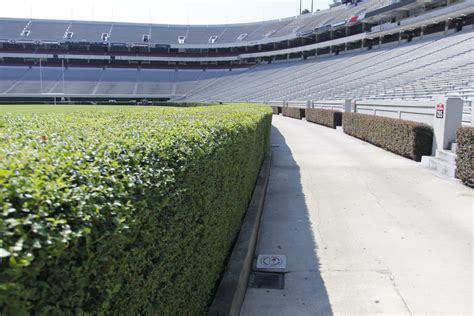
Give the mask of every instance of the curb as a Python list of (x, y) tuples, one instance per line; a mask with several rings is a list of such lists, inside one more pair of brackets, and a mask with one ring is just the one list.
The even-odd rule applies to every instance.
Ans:
[(269, 149), (266, 154), (260, 170), (254, 190), (244, 219), (238, 237), (234, 246), (223, 276), (217, 289), (216, 294), (208, 312), (208, 316), (217, 316), (240, 315), (241, 306), (243, 302), (252, 265), (262, 211), (265, 199), (271, 164), (271, 150)]

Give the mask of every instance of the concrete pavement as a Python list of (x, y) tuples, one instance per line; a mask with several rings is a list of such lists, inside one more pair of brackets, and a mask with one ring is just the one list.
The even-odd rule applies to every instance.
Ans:
[(407, 315), (471, 315), (473, 311), (473, 267), (472, 263), (473, 191), (456, 181), (438, 178), (418, 163), (386, 151), (332, 129), (306, 122), (274, 115), (272, 135), (273, 162), (257, 245), (256, 254), (286, 254), (288, 272), (285, 276), (285, 288), (281, 290), (248, 288), (240, 315), (345, 315), (349, 314), (370, 315), (378, 314)]

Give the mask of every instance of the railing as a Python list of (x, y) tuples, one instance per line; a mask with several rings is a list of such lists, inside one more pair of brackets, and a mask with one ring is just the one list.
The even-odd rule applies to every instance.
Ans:
[(292, 107), (298, 107), (302, 108), (301, 107), (305, 108), (307, 107), (307, 103), (309, 102), (305, 101), (288, 101), (287, 104), (287, 106)]
[(322, 108), (327, 109), (338, 110), (343, 111), (344, 100), (321, 100), (317, 101), (313, 101), (311, 105), (312, 105), (312, 108)]
[[(414, 121), (432, 125), (434, 120), (435, 114), (436, 101), (428, 99), (422, 100), (403, 100), (372, 99), (368, 100), (328, 100), (306, 101), (270, 101), (265, 103), (270, 105), (296, 107), (303, 108), (323, 108), (344, 111), (357, 112), (357, 113), (381, 116), (399, 119)], [(464, 101), (462, 120), (462, 126), (472, 126), (472, 108)]]
[(357, 100), (355, 103), (355, 112), (365, 114), (369, 114), (393, 118), (415, 121), (432, 125), (435, 111), (435, 102), (428, 100), (416, 101), (394, 100)]

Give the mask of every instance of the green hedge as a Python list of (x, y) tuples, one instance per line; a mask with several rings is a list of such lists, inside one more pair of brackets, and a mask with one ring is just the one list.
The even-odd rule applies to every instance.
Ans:
[(280, 106), (271, 106), (273, 113), (273, 114), (278, 115), (281, 113), (282, 113), (282, 107)]
[(432, 151), (433, 133), (432, 127), (425, 124), (416, 122), (356, 113), (343, 113), (343, 129), (345, 133), (363, 140), (383, 148), (387, 150), (417, 161), (421, 161), (421, 156), (426, 155), (431, 155)]
[(301, 108), (291, 107), (282, 107), (282, 114), (285, 116), (297, 119), (302, 119), (304, 116), (305, 118), (305, 109)]
[(271, 124), (270, 107), (239, 105), (187, 109), (139, 108), (44, 114), (0, 116), (0, 193), (2, 204), (0, 223), (0, 315), (32, 314), (55, 315), (89, 314), (130, 315), (145, 314), (168, 315), (193, 315), (205, 313), (248, 204), (267, 145)]
[(190, 101), (182, 102), (173, 102), (169, 101), (171, 102), (153, 102), (153, 105), (156, 106), (162, 106), (181, 107), (193, 107), (206, 106), (219, 105), (216, 103), (196, 102), (188, 102)]
[(326, 109), (316, 109), (306, 109), (305, 113), (307, 122), (308, 121), (336, 129), (335, 128), (342, 125), (342, 112), (334, 110)]
[(456, 155), (457, 153), (456, 164), (456, 177), (460, 179), (467, 185), (474, 188), (474, 173), (473, 171), (474, 167), (473, 163), (474, 143), (474, 127), (467, 127), (465, 128), (461, 128), (457, 130), (457, 148)]

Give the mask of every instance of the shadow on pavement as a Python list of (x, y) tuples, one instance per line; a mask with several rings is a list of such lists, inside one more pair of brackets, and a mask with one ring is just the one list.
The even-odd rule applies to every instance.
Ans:
[(243, 306), (241, 315), (333, 315), (325, 285), (319, 270), (320, 266), (317, 253), (318, 249), (313, 233), (313, 229), (301, 184), (301, 178), (300, 169), (293, 157), (290, 149), (287, 145), (283, 136), (274, 126), (271, 133), (272, 156), (272, 165), (265, 203), (261, 221), (255, 256), (262, 254), (277, 254), (286, 255), (288, 271), (285, 276), (285, 290), (248, 288)]

